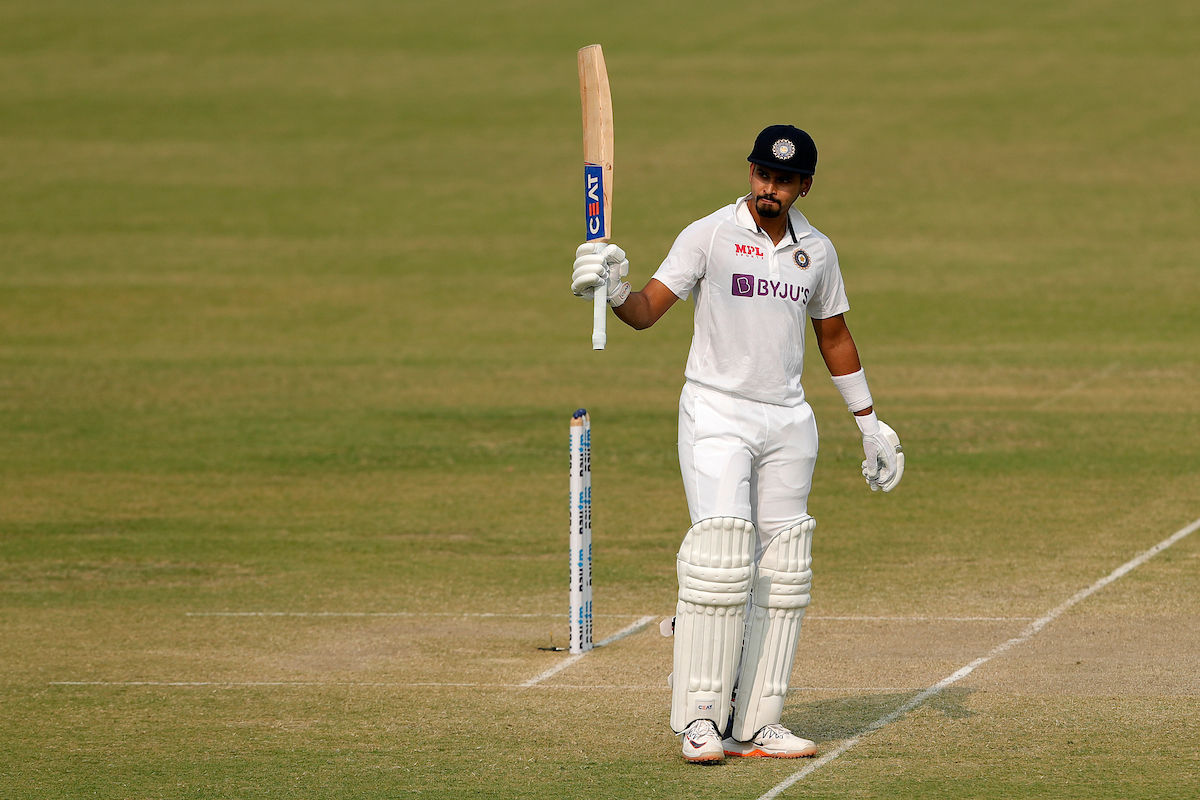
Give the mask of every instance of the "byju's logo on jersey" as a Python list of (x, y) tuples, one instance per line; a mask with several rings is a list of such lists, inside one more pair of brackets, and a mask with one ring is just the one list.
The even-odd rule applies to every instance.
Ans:
[(779, 281), (761, 278), (746, 274), (732, 274), (731, 296), (740, 297), (774, 297), (806, 305), (811, 293), (810, 287), (790, 284)]
[(732, 279), (732, 295), (739, 297), (752, 297), (754, 293), (755, 278), (751, 275), (741, 274), (733, 274)]
[(607, 233), (605, 229), (604, 206), (603, 166), (585, 162), (585, 198), (586, 240), (590, 241), (607, 237)]
[(764, 253), (759, 247), (751, 245), (735, 243), (735, 255), (757, 258), (761, 259), (765, 257)]

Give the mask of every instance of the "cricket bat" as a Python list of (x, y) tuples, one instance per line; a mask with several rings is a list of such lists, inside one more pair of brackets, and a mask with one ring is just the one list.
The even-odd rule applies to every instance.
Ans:
[[(585, 182), (585, 207), (586, 241), (607, 242), (611, 235), (611, 216), (613, 181), (613, 149), (614, 135), (612, 107), (608, 76), (602, 49), (598, 43), (581, 48), (578, 53), (578, 65), (582, 110)], [(607, 338), (606, 327), (607, 292), (604, 287), (597, 289), (594, 300), (592, 344), (593, 350), (604, 350)]]

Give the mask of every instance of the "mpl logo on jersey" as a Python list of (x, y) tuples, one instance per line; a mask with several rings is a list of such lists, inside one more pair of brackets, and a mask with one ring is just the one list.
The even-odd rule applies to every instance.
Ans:
[(587, 232), (585, 240), (589, 241), (608, 237), (605, 229), (604, 206), (603, 166), (585, 162), (585, 215)]
[(750, 257), (761, 259), (765, 258), (765, 254), (759, 247), (752, 245), (734, 243), (735, 255)]

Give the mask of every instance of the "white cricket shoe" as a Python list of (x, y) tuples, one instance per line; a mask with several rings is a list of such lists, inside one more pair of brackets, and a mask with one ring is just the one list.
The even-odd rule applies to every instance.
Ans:
[(771, 724), (761, 728), (749, 742), (739, 742), (731, 738), (726, 738), (722, 743), (724, 754), (729, 756), (790, 758), (809, 757), (818, 754), (815, 742), (794, 735), (786, 728), (780, 724)]
[(704, 719), (691, 722), (685, 729), (682, 735), (682, 753), (685, 760), (694, 763), (714, 763), (723, 760), (725, 752), (720, 735), (712, 721)]

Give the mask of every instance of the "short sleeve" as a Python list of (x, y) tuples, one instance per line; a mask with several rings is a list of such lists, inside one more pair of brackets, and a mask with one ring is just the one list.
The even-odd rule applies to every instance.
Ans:
[(825, 249), (825, 257), (820, 271), (819, 282), (807, 305), (809, 317), (815, 319), (825, 319), (845, 313), (850, 308), (836, 252), (830, 240), (822, 236), (821, 241)]
[(679, 234), (663, 262), (652, 277), (664, 285), (681, 299), (686, 299), (697, 283), (705, 275), (707, 266), (707, 247), (711, 238), (711, 230), (709, 225), (703, 225), (704, 220), (691, 224)]

